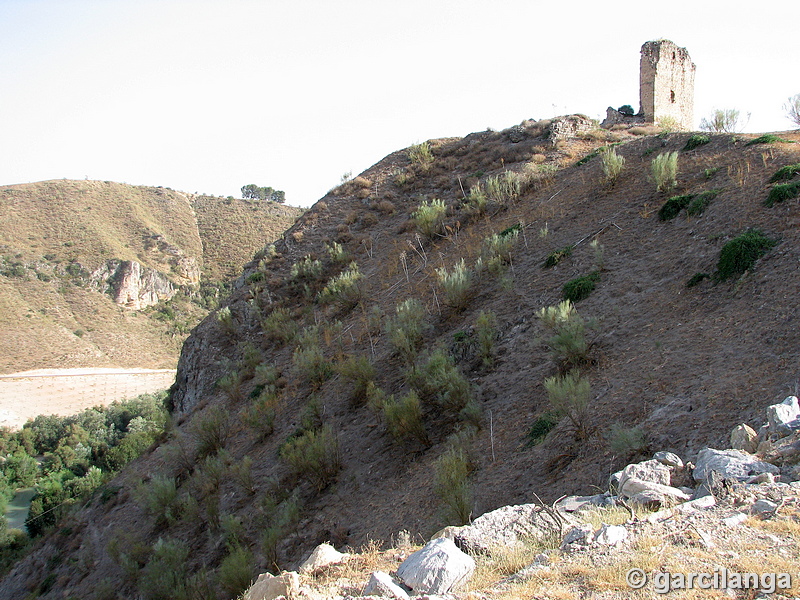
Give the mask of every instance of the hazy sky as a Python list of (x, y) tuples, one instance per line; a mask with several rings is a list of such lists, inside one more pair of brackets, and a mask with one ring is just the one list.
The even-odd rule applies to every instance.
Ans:
[(800, 5), (796, 0), (771, 0), (739, 9), (732, 1), (676, 0), (660, 4), (655, 14), (632, 2), (451, 1), (311, 0), (0, 0), (0, 185), (64, 178), (108, 180), (236, 197), (242, 185), (253, 183), (285, 190), (288, 203), (309, 206), (350, 171), (356, 174), (393, 151), (430, 138), (463, 135), (488, 128), (503, 129), (527, 119), (579, 112), (601, 119), (607, 106), (638, 105), (639, 49), (644, 42), (665, 37), (687, 48), (696, 65), (695, 122), (716, 108), (734, 108), (753, 114), (745, 131), (759, 132), (791, 129), (782, 107), (789, 96), (800, 93), (798, 20)]

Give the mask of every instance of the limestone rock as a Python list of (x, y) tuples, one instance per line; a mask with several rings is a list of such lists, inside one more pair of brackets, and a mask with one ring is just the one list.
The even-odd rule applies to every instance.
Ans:
[(278, 576), (271, 575), (270, 573), (264, 573), (260, 575), (256, 581), (245, 593), (242, 597), (242, 600), (273, 600), (279, 597), (290, 597), (298, 593), (300, 586), (298, 573), (293, 572), (285, 572)]
[(654, 454), (653, 459), (666, 466), (671, 467), (680, 468), (684, 466), (682, 459), (677, 455), (671, 452), (665, 451), (659, 451)]
[(379, 596), (393, 598), (400, 600), (408, 600), (409, 596), (407, 592), (393, 581), (390, 575), (380, 571), (372, 573), (368, 582), (364, 590), (364, 595), (369, 596)]
[(299, 569), (299, 573), (307, 573), (328, 565), (341, 562), (350, 556), (337, 551), (329, 544), (323, 543), (316, 547), (306, 560), (302, 564)]
[(670, 471), (668, 467), (657, 460), (652, 459), (644, 462), (627, 465), (620, 473), (618, 480), (619, 489), (622, 490), (629, 479), (634, 479), (639, 481), (652, 483), (666, 486), (670, 486)]
[(666, 485), (634, 478), (627, 478), (624, 482), (620, 490), (620, 495), (626, 498), (632, 498), (639, 494), (646, 493), (651, 500), (655, 498), (654, 494), (663, 498), (662, 503), (675, 503), (689, 500), (690, 496), (679, 489)]
[(757, 433), (750, 427), (746, 424), (740, 424), (731, 431), (730, 438), (730, 445), (732, 449), (744, 451), (752, 454), (757, 450)]
[(766, 472), (780, 474), (780, 469), (773, 465), (759, 460), (751, 454), (738, 450), (718, 450), (710, 448), (706, 448), (700, 451), (693, 474), (696, 481), (703, 482), (709, 478), (711, 471), (715, 471), (724, 478), (745, 481), (755, 475)]
[(764, 499), (758, 499), (751, 507), (751, 513), (760, 515), (765, 517), (773, 515), (778, 509), (778, 505), (774, 502)]
[(587, 547), (594, 541), (594, 530), (592, 526), (587, 524), (572, 526), (564, 536), (560, 548), (563, 552)]
[(605, 546), (615, 546), (621, 543), (627, 539), (628, 535), (627, 529), (623, 526), (617, 525), (609, 525), (605, 524), (594, 534), (594, 539), (595, 543)]
[(576, 512), (594, 507), (603, 506), (613, 506), (615, 501), (613, 496), (608, 494), (598, 494), (590, 496), (569, 496), (558, 501), (555, 506), (558, 510), (569, 513)]
[(399, 567), (397, 571), (397, 577), (416, 592), (420, 594), (443, 594), (456, 589), (470, 579), (475, 569), (475, 562), (470, 556), (459, 550), (453, 542), (446, 538), (438, 538), (431, 541), (418, 551), (410, 555)]
[(459, 528), (453, 532), (453, 541), (462, 549), (468, 552), (490, 553), (493, 547), (518, 545), (524, 539), (540, 539), (550, 532), (557, 530), (558, 526), (546, 512), (541, 511), (541, 507), (533, 504), (506, 506), (479, 516), (471, 525)]
[(788, 435), (794, 430), (800, 429), (800, 405), (796, 396), (788, 396), (782, 403), (773, 405), (767, 407), (767, 411), (768, 425), (771, 432), (776, 432), (782, 435)]
[(91, 279), (96, 287), (105, 293), (109, 293), (118, 305), (134, 310), (139, 310), (157, 304), (160, 300), (170, 300), (177, 291), (166, 275), (156, 270), (144, 267), (138, 261), (129, 261), (111, 260), (91, 275)]

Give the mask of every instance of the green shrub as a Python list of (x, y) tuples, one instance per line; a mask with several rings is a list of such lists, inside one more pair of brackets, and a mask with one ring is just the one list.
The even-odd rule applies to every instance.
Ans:
[(356, 305), (361, 299), (361, 290), (358, 283), (362, 277), (362, 275), (356, 262), (352, 262), (347, 269), (329, 280), (327, 284), (319, 295), (320, 301), (327, 304), (335, 304), (344, 309), (349, 309)]
[(444, 294), (445, 303), (457, 310), (462, 309), (467, 305), (470, 295), (470, 291), (472, 279), (472, 270), (467, 266), (463, 257), (459, 262), (454, 265), (450, 272), (444, 267), (436, 269), (437, 278)]
[(562, 295), (563, 299), (574, 303), (582, 300), (588, 297), (594, 289), (596, 284), (600, 279), (600, 271), (594, 271), (586, 275), (581, 276), (571, 280), (565, 284), (562, 289)]
[(555, 361), (563, 366), (575, 367), (587, 362), (590, 345), (586, 338), (586, 331), (589, 326), (575, 309), (571, 301), (565, 300), (557, 305), (541, 309), (538, 315), (544, 326), (553, 334), (547, 342), (550, 347), (552, 355)]
[(552, 412), (548, 412), (538, 417), (532, 425), (527, 434), (527, 438), (526, 447), (530, 447), (538, 445), (544, 441), (549, 432), (557, 426), (559, 421), (559, 415)]
[(443, 224), (447, 209), (443, 200), (434, 199), (429, 202), (423, 201), (412, 215), (412, 217), (417, 228), (425, 237), (432, 238), (441, 234), (443, 230)]
[(485, 214), (488, 203), (488, 200), (485, 192), (480, 184), (476, 184), (471, 187), (467, 196), (466, 201), (470, 211), (476, 214)]
[(230, 430), (229, 413), (220, 406), (212, 406), (193, 421), (192, 431), (196, 444), (196, 451), (198, 460), (217, 454), (223, 447), (229, 436)]
[(573, 244), (564, 247), (549, 254), (545, 260), (543, 264), (543, 268), (551, 268), (555, 266), (561, 262), (561, 261), (570, 256), (574, 248)]
[(426, 446), (430, 443), (423, 423), (421, 403), (417, 394), (412, 391), (396, 401), (393, 396), (385, 399), (383, 403), (383, 416), (390, 434), (398, 441), (405, 439), (415, 439)]
[(242, 421), (255, 432), (258, 440), (262, 441), (267, 437), (273, 433), (276, 415), (277, 401), (277, 397), (274, 392), (264, 390), (251, 405), (243, 409), (241, 413)]
[(461, 374), (450, 355), (442, 349), (437, 349), (431, 354), (423, 365), (412, 369), (408, 375), (409, 385), (424, 399), (433, 399), (443, 408), (456, 413), (462, 410), (472, 398), (472, 389), (468, 380)]
[(657, 191), (665, 191), (674, 188), (677, 184), (678, 156), (678, 152), (667, 152), (658, 156), (652, 160), (651, 167), (651, 171), (653, 179), (656, 184)]
[(235, 401), (240, 399), (242, 388), (242, 381), (238, 372), (232, 371), (219, 378), (215, 383), (216, 387), (224, 392), (230, 399)]
[(224, 332), (230, 335), (234, 335), (236, 332), (236, 326), (229, 306), (225, 306), (217, 311), (216, 316), (217, 321)]
[(287, 343), (293, 340), (297, 334), (297, 324), (292, 318), (290, 311), (285, 308), (277, 307), (266, 317), (262, 320), (261, 325), (265, 335), (268, 339), (276, 341), (280, 343)]
[(625, 159), (623, 156), (616, 154), (616, 148), (610, 147), (600, 153), (602, 164), (603, 173), (606, 181), (611, 184), (615, 183), (621, 172), (625, 163)]
[(295, 373), (299, 378), (314, 385), (319, 385), (328, 379), (334, 373), (331, 363), (324, 355), (320, 343), (318, 326), (311, 326), (304, 329), (300, 336), (299, 343), (293, 354), (293, 365)]
[(472, 494), (468, 480), (469, 472), (469, 462), (465, 454), (461, 450), (450, 449), (437, 460), (435, 472), (435, 492), (443, 506), (445, 522), (454, 525), (463, 525), (469, 523), (472, 512)]
[(323, 266), (321, 262), (310, 255), (307, 255), (302, 258), (293, 264), (290, 274), (293, 280), (312, 280), (316, 279), (322, 274)]
[(771, 207), (778, 203), (797, 197), (800, 193), (800, 181), (774, 185), (769, 194), (767, 199), (764, 203), (767, 207)]
[(687, 207), (695, 196), (695, 194), (687, 194), (685, 195), (673, 196), (668, 199), (658, 212), (658, 216), (660, 220), (665, 221), (670, 220), (678, 215), (680, 211)]
[(710, 179), (719, 171), (719, 167), (714, 167), (712, 168), (707, 168), (703, 171), (705, 179)]
[(511, 252), (519, 238), (520, 226), (518, 225), (497, 234), (493, 234), (484, 239), (481, 254), (481, 258), (484, 265), (492, 272), (497, 272), (505, 265), (511, 263)]
[(137, 490), (137, 498), (142, 509), (148, 514), (153, 517), (157, 528), (163, 528), (177, 521), (178, 517), (177, 510), (177, 488), (175, 479), (155, 474), (149, 483), (141, 485)]
[(614, 452), (618, 454), (627, 455), (640, 452), (647, 448), (646, 432), (641, 427), (625, 427), (617, 423), (612, 425), (608, 438), (609, 440), (609, 445)]
[(773, 174), (769, 181), (771, 183), (775, 183), (779, 181), (786, 181), (792, 179), (796, 175), (800, 174), (800, 163), (787, 165), (781, 168)]
[(481, 311), (476, 319), (475, 330), (478, 348), (482, 363), (485, 368), (491, 368), (494, 364), (495, 342), (497, 338), (497, 321), (495, 313), (491, 311)]
[(427, 171), (433, 163), (434, 159), (429, 142), (428, 141), (410, 146), (407, 152), (408, 157), (412, 163), (419, 166), (423, 171)]
[(162, 600), (167, 598), (179, 600), (189, 600), (189, 594), (186, 586), (187, 562), (189, 555), (189, 547), (181, 540), (159, 538), (153, 547), (151, 557), (140, 573), (138, 584), (139, 592), (145, 600)]
[(721, 281), (741, 275), (752, 267), (757, 260), (777, 244), (777, 241), (770, 239), (757, 229), (749, 229), (724, 245), (721, 250), (718, 262), (716, 276)]
[(687, 142), (682, 151), (690, 151), (695, 149), (710, 142), (710, 137), (706, 135), (700, 134), (694, 134), (688, 138)]
[(347, 263), (350, 259), (350, 253), (339, 243), (334, 241), (332, 244), (325, 243), (326, 249), (332, 262), (339, 264)]
[(519, 197), (521, 190), (521, 185), (522, 179), (520, 175), (512, 171), (506, 171), (499, 175), (488, 177), (485, 183), (486, 196), (492, 201), (502, 205)]
[(321, 491), (333, 481), (341, 467), (337, 438), (329, 424), (317, 430), (311, 430), (291, 439), (284, 444), (280, 452), (281, 458), (287, 462), (297, 474), (308, 479)]
[(367, 390), (369, 383), (373, 381), (376, 375), (376, 369), (367, 356), (351, 356), (336, 365), (335, 370), (341, 375), (353, 383), (353, 390), (351, 398), (355, 403), (364, 403), (367, 399)]
[(765, 134), (749, 141), (746, 145), (749, 146), (759, 144), (769, 144), (781, 142), (784, 143), (794, 143), (790, 140), (786, 140), (774, 134)]
[(720, 190), (710, 190), (699, 194), (694, 198), (691, 201), (686, 208), (688, 216), (699, 216), (704, 212), (710, 203), (718, 194)]
[(250, 587), (255, 574), (254, 569), (252, 553), (246, 548), (238, 545), (231, 548), (227, 556), (222, 560), (219, 570), (219, 579), (220, 587), (232, 598), (237, 597)]
[(410, 298), (397, 305), (395, 316), (387, 320), (386, 329), (391, 344), (399, 355), (409, 364), (413, 363), (422, 342), (423, 335), (426, 329), (430, 327), (425, 321), (426, 314), (422, 303), (414, 298)]
[(556, 414), (567, 417), (573, 425), (578, 439), (585, 439), (588, 435), (588, 414), (590, 394), (590, 385), (589, 380), (582, 376), (578, 371), (573, 369), (566, 374), (547, 378), (544, 383), (550, 405)]

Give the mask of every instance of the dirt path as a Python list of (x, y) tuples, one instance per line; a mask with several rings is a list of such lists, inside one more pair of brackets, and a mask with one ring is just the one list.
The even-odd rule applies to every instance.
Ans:
[(50, 369), (21, 372), (0, 376), (0, 426), (19, 428), (29, 419), (41, 414), (71, 415), (91, 406), (106, 405), (114, 401), (170, 388), (175, 379), (175, 370), (124, 369), (102, 368), (80, 369)]

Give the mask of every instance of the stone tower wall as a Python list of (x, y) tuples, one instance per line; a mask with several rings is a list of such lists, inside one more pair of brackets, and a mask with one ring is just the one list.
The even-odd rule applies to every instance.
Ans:
[(669, 40), (648, 41), (642, 46), (640, 66), (640, 113), (644, 115), (645, 121), (658, 123), (664, 117), (673, 117), (683, 129), (690, 130), (694, 129), (694, 109), (693, 105), (695, 66), (685, 48), (681, 48)]

